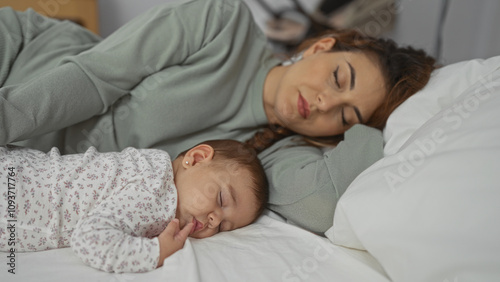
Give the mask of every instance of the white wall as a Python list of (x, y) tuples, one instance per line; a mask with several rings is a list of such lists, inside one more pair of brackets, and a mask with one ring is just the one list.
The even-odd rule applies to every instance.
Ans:
[[(474, 58), (485, 58), (500, 55), (500, 9), (500, 0), (481, 0), (477, 1), (463, 0), (449, 0), (448, 11), (444, 24), (442, 46), (441, 63), (446, 64)], [(438, 0), (400, 0), (401, 11), (397, 15), (397, 23), (395, 28), (389, 36), (401, 44), (407, 44), (423, 48), (435, 56), (437, 33), (442, 1)]]
[(173, 0), (139, 0), (141, 1), (133, 0), (99, 0), (98, 4), (99, 8), (99, 22), (101, 36), (105, 37), (130, 20), (134, 17), (147, 10), (158, 5)]
[[(449, 0), (449, 8), (444, 27), (443, 48), (440, 62), (445, 64), (475, 58), (486, 58), (500, 54), (500, 13), (500, 0), (480, 0), (476, 1), (464, 0)], [(437, 30), (442, 0), (400, 0), (396, 14), (396, 24), (394, 28), (387, 36), (402, 44), (407, 44), (424, 49), (431, 54), (435, 54)], [(99, 0), (101, 35), (106, 36), (137, 15), (155, 6), (172, 0)], [(254, 0), (240, 0), (248, 3), (259, 25), (264, 28), (264, 23), (268, 16)], [(275, 6), (286, 5), (290, 0), (267, 0), (270, 5)], [(308, 9), (321, 0), (302, 0)]]
[(472, 58), (486, 58), (500, 55), (500, 1), (496, 0), (482, 0), (478, 1), (462, 0), (451, 0), (449, 16), (445, 25), (445, 36), (443, 44), (443, 55), (445, 63)]
[(434, 52), (435, 38), (437, 33), (437, 29), (440, 7), (441, 7), (440, 0), (400, 0), (395, 15), (396, 18), (394, 28), (387, 36), (391, 38), (400, 44), (413, 46), (424, 49), (432, 55)]

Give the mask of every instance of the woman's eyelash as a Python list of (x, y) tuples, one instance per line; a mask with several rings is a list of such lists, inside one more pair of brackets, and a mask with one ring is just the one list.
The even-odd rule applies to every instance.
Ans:
[(222, 197), (222, 191), (220, 191), (219, 194), (219, 198), (220, 206), (222, 207), (223, 206)]
[(335, 82), (338, 88), (341, 88), (339, 83), (338, 81), (338, 77), (339, 65), (337, 68), (333, 73), (335, 80)]
[(348, 126), (348, 123), (345, 118), (344, 109), (346, 108), (342, 108), (341, 115), (342, 120), (342, 124), (345, 126)]

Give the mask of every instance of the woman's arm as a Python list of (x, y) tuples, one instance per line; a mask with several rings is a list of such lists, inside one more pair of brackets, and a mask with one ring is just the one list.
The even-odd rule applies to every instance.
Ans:
[[(183, 1), (167, 3), (142, 14), (90, 49), (75, 56), (65, 57), (58, 66), (24, 83), (0, 88), (0, 124), (2, 132), (0, 136), (0, 145), (29, 138), (49, 132), (61, 129), (105, 112), (120, 98), (129, 94), (131, 90), (147, 77), (172, 65), (182, 65), (185, 60), (210, 42), (223, 28), (224, 5), (232, 5), (231, 1)], [(12, 21), (5, 19), (2, 25), (9, 25)], [(205, 24), (210, 19), (211, 25)], [(199, 20), (187, 20), (195, 18)]]
[(380, 131), (363, 125), (356, 125), (345, 133), (345, 138), (335, 149), (329, 149), (324, 152), (318, 148), (310, 146), (300, 146), (292, 140), (299, 137), (293, 136), (280, 141), (261, 153), (259, 157), (262, 161), (270, 183), (270, 201), (269, 208), (285, 217), (289, 221), (301, 227), (316, 233), (322, 234), (333, 225), (333, 216), (337, 202), (352, 181), (363, 171), (383, 156), (383, 139)]
[[(24, 12), (18, 12), (8, 7), (0, 9), (0, 145), (34, 136), (78, 121), (90, 117), (102, 108), (102, 102), (92, 94), (94, 90), (91, 81), (85, 76), (83, 71), (74, 66), (66, 64), (54, 69), (60, 59), (69, 54), (73, 54), (96, 43), (100, 39), (82, 28), (68, 22), (62, 22), (43, 17), (32, 10)], [(80, 90), (87, 91), (89, 95), (80, 95)]]

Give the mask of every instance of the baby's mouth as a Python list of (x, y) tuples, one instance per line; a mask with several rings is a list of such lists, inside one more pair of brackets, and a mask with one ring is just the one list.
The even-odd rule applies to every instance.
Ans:
[(195, 232), (204, 228), (203, 222), (202, 224), (200, 221), (196, 220), (197, 219), (193, 217), (192, 224), (193, 222), (193, 226), (192, 229), (190, 233), (191, 234)]

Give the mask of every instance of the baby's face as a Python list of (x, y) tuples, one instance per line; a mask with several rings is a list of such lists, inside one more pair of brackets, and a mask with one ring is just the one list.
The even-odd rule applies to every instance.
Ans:
[(257, 201), (252, 189), (253, 185), (250, 172), (242, 168), (238, 168), (234, 165), (223, 165), (213, 166), (208, 163), (200, 163), (186, 170), (183, 174), (176, 177), (176, 183), (178, 195), (178, 200), (176, 216), (179, 219), (181, 228), (190, 222), (194, 223), (190, 236), (196, 238), (203, 238), (211, 236), (222, 231), (228, 231), (248, 225), (253, 221), (258, 208), (256, 203)]

